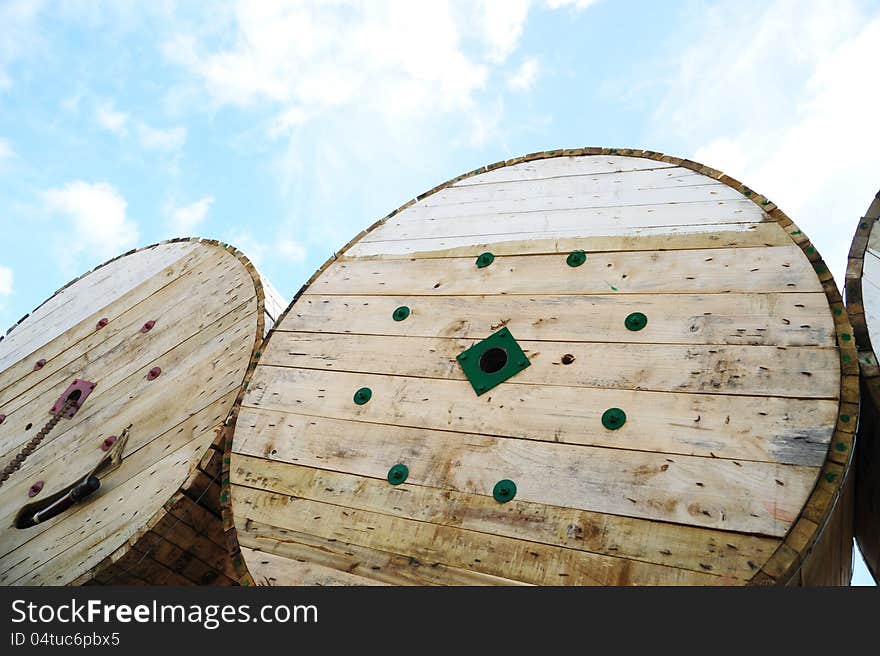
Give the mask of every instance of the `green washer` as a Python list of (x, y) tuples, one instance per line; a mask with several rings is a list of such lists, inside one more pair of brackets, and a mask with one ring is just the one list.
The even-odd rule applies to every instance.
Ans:
[(515, 483), (511, 480), (507, 479), (503, 479), (496, 483), (493, 489), (493, 496), (496, 501), (500, 503), (505, 503), (510, 501), (515, 497), (517, 490)]
[(639, 312), (635, 312), (628, 315), (625, 319), (624, 323), (626, 328), (631, 331), (641, 331), (647, 324), (648, 320), (646, 314)]
[(392, 315), (393, 320), (398, 322), (402, 321), (406, 319), (410, 316), (410, 308), (406, 306), (401, 306), (396, 308)]
[(362, 388), (358, 389), (353, 398), (354, 402), (358, 405), (364, 405), (371, 399), (372, 393), (371, 389), (367, 387)]
[(602, 425), (607, 429), (612, 430), (616, 430), (622, 427), (626, 421), (626, 414), (622, 409), (616, 408), (610, 408), (604, 412), (601, 419)]
[(490, 252), (485, 252), (478, 256), (476, 263), (477, 268), (483, 268), (487, 267), (493, 263), (495, 256)]
[(398, 485), (403, 483), (407, 480), (409, 471), (407, 466), (403, 464), (396, 464), (390, 468), (386, 478), (391, 485)]
[(585, 263), (586, 259), (586, 255), (585, 251), (581, 250), (576, 250), (567, 255), (566, 263), (571, 267), (578, 267)]

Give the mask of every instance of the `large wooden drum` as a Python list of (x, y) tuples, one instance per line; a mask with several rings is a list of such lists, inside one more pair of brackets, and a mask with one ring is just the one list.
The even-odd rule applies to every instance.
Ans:
[(806, 236), (771, 201), (716, 170), (660, 153), (628, 150), (582, 149), (539, 153), (485, 167), (438, 186), (364, 231), (314, 275), (275, 326), (246, 392), (232, 444), (229, 487), (237, 540), (253, 580), (265, 584), (689, 584), (848, 584), (853, 524), (848, 471), (858, 410), (858, 369), (849, 320), (831, 275)]
[(880, 214), (880, 194), (878, 194), (864, 216), (859, 220), (852, 244), (846, 278), (846, 300), (855, 335), (862, 378), (862, 400), (856, 452), (856, 488), (855, 533), (860, 550), (875, 580), (880, 584), (880, 433), (880, 370), (874, 345), (880, 345), (880, 230), (877, 225)]
[(281, 303), (245, 257), (233, 248), (213, 241), (177, 240), (134, 251), (105, 264), (65, 286), (10, 330), (0, 344), (0, 466), (3, 470), (0, 498), (3, 528), (0, 532), (0, 583), (22, 585), (87, 583), (216, 584), (237, 582), (242, 574), (230, 557), (222, 527), (219, 493), (223, 440), (236, 411), (253, 356)]

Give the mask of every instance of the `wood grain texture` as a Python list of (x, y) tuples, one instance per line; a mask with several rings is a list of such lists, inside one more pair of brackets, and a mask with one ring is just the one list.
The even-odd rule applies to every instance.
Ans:
[[(581, 149), (538, 153), (478, 169), (423, 194), (358, 235), (305, 284), (273, 330), (247, 389), (230, 449), (228, 525), (255, 581), (292, 580), (307, 584), (360, 584), (348, 575), (388, 584), (752, 584), (820, 581), (809, 568), (828, 566), (843, 583), (842, 549), (847, 523), (829, 523), (839, 508), (859, 393), (852, 330), (830, 274), (809, 239), (769, 200), (713, 168), (652, 152)], [(478, 397), (455, 357), (503, 327), (511, 331), (530, 366)], [(492, 487), (504, 478), (516, 482), (515, 500), (499, 504)], [(611, 407), (626, 411), (624, 426), (605, 428), (601, 417)], [(386, 477), (394, 464), (407, 465), (407, 481), (391, 486)], [(631, 313), (644, 313), (648, 324), (634, 331), (625, 323)], [(431, 564), (432, 579), (413, 573), (412, 563)], [(485, 251), (496, 256), (488, 266), (478, 268), (475, 259)], [(569, 267), (567, 256), (585, 250), (585, 263)], [(367, 404), (353, 402), (356, 389), (372, 390)], [(391, 316), (402, 305), (410, 311), (402, 321)]]
[(846, 300), (858, 349), (862, 394), (855, 460), (855, 512), (854, 521), (856, 541), (875, 582), (880, 583), (880, 431), (880, 372), (875, 345), (880, 343), (880, 231), (876, 228), (880, 216), (880, 192), (862, 217), (858, 219), (851, 247), (846, 277)]
[[(232, 247), (212, 241), (183, 240), (165, 242), (122, 256), (70, 283), (16, 326), (0, 344), (0, 412), (7, 416), (0, 425), (0, 452), (5, 466), (49, 418), (48, 409), (75, 378), (95, 382), (94, 390), (71, 419), (63, 419), (0, 488), (0, 584), (40, 585), (132, 583), (136, 584), (237, 584), (241, 574), (233, 565), (220, 521), (219, 482), (224, 444), (217, 437), (240, 403), (242, 386), (265, 333), (266, 313), (261, 279), (246, 258)], [(102, 458), (101, 442), (131, 425), (120, 468), (100, 474), (101, 488), (85, 501), (59, 515), (29, 528), (15, 528), (24, 504), (45, 498), (86, 475)], [(44, 488), (32, 499), (27, 495), (32, 483), (43, 480)], [(158, 378), (147, 375), (158, 366)], [(33, 367), (38, 358), (45, 366)]]

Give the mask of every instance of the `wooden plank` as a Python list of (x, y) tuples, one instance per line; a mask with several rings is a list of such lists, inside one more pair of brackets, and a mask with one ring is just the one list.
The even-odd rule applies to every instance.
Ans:
[(368, 578), (347, 572), (334, 569), (310, 562), (304, 562), (297, 560), (293, 560), (243, 547), (242, 551), (246, 558), (259, 564), (260, 579), (256, 582), (260, 585), (277, 586), (300, 586), (305, 585), (328, 586), (373, 586), (382, 584)]
[[(287, 331), (469, 338), (483, 339), (506, 325), (516, 339), (585, 342), (758, 345), (779, 346), (836, 346), (835, 328), (824, 293), (662, 295), (528, 296), (490, 296), (478, 299), (457, 297), (363, 296), (329, 296), (307, 295), (301, 298), (277, 329)], [(631, 312), (643, 312), (648, 318), (647, 328), (635, 332), (625, 329), (624, 320)], [(413, 312), (405, 322), (394, 322), (391, 317), (395, 309), (403, 304)]]
[(682, 167), (668, 167), (634, 171), (559, 176), (532, 180), (490, 182), (468, 185), (453, 185), (439, 190), (425, 197), (418, 203), (423, 206), (431, 207), (510, 199), (555, 199), (569, 197), (589, 199), (596, 195), (623, 197), (634, 192), (662, 189), (686, 189), (697, 186), (704, 190), (702, 196), (707, 196), (710, 190), (723, 190), (727, 193), (734, 191), (723, 183)]
[(599, 585), (622, 584), (696, 584), (700, 585), (729, 583), (731, 579), (647, 564), (535, 543), (525, 546), (517, 540), (375, 513), (371, 513), (239, 487), (236, 502), (253, 520), (295, 530), (308, 525), (310, 533), (319, 537), (338, 539), (364, 547), (410, 556), (429, 563), (440, 562), (452, 567), (464, 568), (535, 584)]
[(608, 173), (619, 173), (629, 171), (651, 170), (671, 168), (673, 164), (645, 158), (608, 155), (610, 156), (570, 157), (558, 157), (520, 163), (502, 167), (470, 177), (465, 178), (454, 183), (455, 187), (500, 182), (506, 182), (542, 179), (559, 176), (584, 175)]
[[(200, 322), (189, 327), (194, 332), (222, 318), (252, 300), (244, 297), (240, 288), (246, 281), (241, 275), (230, 281), (224, 274), (205, 278), (205, 284), (200, 286), (200, 294), (190, 300), (192, 279), (189, 275), (179, 278), (116, 318), (98, 332), (91, 325), (91, 334), (48, 361), (45, 366), (35, 372), (32, 367), (15, 381), (6, 371), (2, 376), (3, 383), (9, 383), (0, 393), (0, 404), (7, 415), (23, 405), (34, 401), (43, 393), (49, 391), (57, 397), (73, 379), (100, 380), (101, 388), (109, 387), (133, 369), (141, 368), (145, 360), (168, 351), (187, 336), (181, 330), (188, 317), (199, 316)], [(149, 319), (157, 322), (149, 332), (141, 334), (141, 328)], [(213, 268), (209, 267), (202, 270), (208, 275)], [(211, 260), (211, 264), (216, 271), (217, 262)]]
[[(233, 390), (203, 408), (186, 416), (186, 420), (175, 425), (168, 425), (166, 417), (161, 419), (164, 426), (151, 431), (147, 425), (141, 433), (133, 429), (132, 440), (139, 436), (140, 447), (130, 452), (126, 451), (122, 466), (102, 479), (102, 489), (119, 488), (140, 472), (154, 466), (170, 453), (195, 440), (201, 450), (207, 449), (213, 436), (215, 427), (223, 422), (224, 412), (228, 409), (237, 393)], [(13, 551), (32, 541), (28, 548), (38, 549), (43, 544), (41, 535), (56, 524), (62, 524), (86, 506), (72, 510), (56, 518), (25, 530), (19, 530), (11, 528), (20, 509), (28, 499), (27, 490), (31, 481), (35, 480), (34, 475), (19, 479), (11, 478), (4, 486), (4, 494), (0, 499), (2, 503), (2, 525), (9, 528), (0, 534), (0, 556), (5, 557)], [(62, 457), (37, 475), (47, 482), (69, 483), (88, 472), (81, 461), (77, 467), (68, 465)], [(161, 508), (163, 498), (149, 498), (141, 501), (141, 510), (151, 514)], [(75, 449), (73, 455), (85, 449)]]
[(468, 234), (415, 239), (359, 240), (342, 255), (343, 259), (373, 257), (391, 258), (422, 257), (476, 257), (487, 250), (498, 256), (550, 253), (567, 253), (580, 249), (590, 252), (607, 251), (636, 251), (723, 248), (747, 248), (791, 245), (791, 239), (777, 223), (740, 223), (622, 229), (613, 226), (602, 232), (592, 232), (587, 236), (583, 228), (562, 231), (532, 230), (524, 232), (495, 233), (495, 224), (475, 224)]
[[(294, 369), (266, 366), (257, 371), (244, 398), (243, 406), (323, 417), (432, 429), (438, 428), (479, 435), (493, 435), (559, 443), (623, 448), (665, 454), (692, 455), (817, 466), (824, 460), (833, 431), (838, 408), (837, 401), (745, 397), (523, 385), (510, 380), (479, 398), (468, 385), (460, 381)], [(609, 408), (622, 408), (626, 414), (626, 423), (616, 431), (603, 428), (600, 416)], [(351, 398), (360, 387), (370, 387), (373, 399), (366, 405), (356, 405)]]
[[(682, 456), (518, 440), (454, 432), (337, 421), (300, 415), (243, 411), (242, 445), (236, 447), (238, 454), (282, 460), (293, 463), (356, 473), (372, 459), (369, 475), (384, 477), (392, 465), (402, 461), (409, 467), (413, 482), (474, 494), (491, 495), (494, 483), (505, 478), (517, 482), (517, 498), (532, 502), (724, 530), (783, 536), (817, 479), (818, 468), (734, 460)], [(289, 452), (280, 442), (295, 438), (296, 443)], [(256, 431), (265, 431), (269, 438), (252, 440)], [(363, 456), (360, 445), (365, 450), (374, 449), (373, 455)]]
[[(0, 371), (8, 369), (12, 364), (56, 340), (71, 327), (92, 318), (99, 319), (95, 315), (109, 305), (115, 304), (117, 311), (121, 312), (166, 284), (162, 276), (156, 276), (157, 272), (173, 271), (180, 275), (191, 266), (195, 265), (211, 252), (192, 242), (179, 242), (137, 252), (108, 264), (76, 281), (61, 294), (52, 297), (31, 313), (26, 322), (15, 327), (0, 343)], [(94, 320), (90, 327), (94, 331)], [(49, 359), (51, 351), (45, 357)]]
[(744, 199), (676, 204), (670, 203), (616, 207), (591, 207), (564, 209), (546, 209), (528, 212), (513, 212), (455, 216), (435, 219), (410, 215), (410, 208), (391, 218), (364, 237), (362, 241), (383, 241), (391, 239), (419, 239), (473, 234), (474, 230), (485, 231), (485, 225), (491, 225), (493, 233), (500, 234), (529, 232), (540, 226), (550, 232), (579, 230), (583, 233), (606, 234), (611, 230), (627, 231), (638, 228), (744, 223), (750, 224), (768, 221), (766, 214), (750, 201)]
[(472, 258), (431, 258), (408, 260), (350, 260), (334, 262), (306, 291), (305, 295), (450, 295), (465, 296), (553, 294), (576, 294), (581, 295), (651, 293), (655, 294), (682, 293), (817, 292), (822, 287), (810, 263), (798, 246), (749, 249), (749, 258), (743, 258), (740, 249), (715, 249), (663, 252), (640, 252), (588, 254), (586, 262), (577, 268), (568, 266), (564, 255), (499, 256), (491, 266), (479, 270)]
[[(450, 479), (440, 480), (436, 469), (426, 468), (424, 460), (406, 460), (416, 466), (415, 476), (404, 485), (391, 486), (384, 479), (383, 463), (377, 453), (372, 459), (359, 448), (353, 458), (337, 457), (325, 449), (326, 458), (316, 457), (318, 469), (308, 458), (296, 458), (306, 464), (291, 464), (275, 460), (268, 462), (255, 457), (236, 454), (231, 474), (233, 484), (360, 509), (515, 538), (624, 558), (744, 579), (750, 578), (780, 543), (776, 539), (655, 522), (520, 500), (501, 505), (487, 496), (470, 494), (445, 486), (459, 482)], [(354, 474), (327, 470), (340, 465)]]
[[(839, 353), (832, 348), (753, 346), (585, 343), (521, 341), (520, 345), (532, 364), (516, 376), (516, 383), (584, 387), (800, 398), (837, 398), (839, 393)], [(351, 372), (466, 380), (455, 357), (479, 340), (472, 339), (278, 332), (260, 360), (262, 365)]]
[(101, 494), (76, 512), (78, 516), (76, 523), (56, 522), (39, 536), (42, 549), (31, 549), (21, 553), (26, 557), (0, 573), (0, 583), (19, 585), (63, 585), (74, 579), (82, 571), (96, 564), (134, 534), (139, 525), (135, 517), (148, 514), (140, 504), (112, 503), (111, 499), (130, 498), (133, 491), (138, 489), (137, 499), (161, 498), (164, 491), (174, 487), (174, 481), (182, 480), (208, 446), (199, 440), (193, 440), (165, 457), (156, 465), (135, 475), (118, 488), (107, 487)]
[[(719, 182), (709, 182), (708, 184), (692, 186), (637, 189), (629, 187), (614, 191), (585, 194), (557, 192), (557, 195), (540, 195), (534, 197), (519, 193), (515, 186), (496, 196), (467, 202), (435, 203), (433, 194), (403, 211), (400, 215), (410, 219), (443, 220), (449, 218), (468, 216), (486, 216), (494, 214), (540, 212), (551, 210), (570, 210), (656, 206), (667, 204), (677, 207), (693, 203), (708, 204), (728, 203), (745, 208), (743, 201), (749, 202), (737, 191)], [(569, 178), (565, 182), (568, 187), (574, 181), (583, 178)], [(448, 192), (451, 196), (456, 192)]]
[[(79, 450), (73, 446), (98, 442), (111, 434), (117, 434), (127, 425), (126, 420), (140, 424), (158, 418), (164, 421), (177, 422), (182, 415), (171, 415), (183, 405), (189, 414), (239, 386), (248, 364), (248, 354), (252, 348), (255, 328), (255, 301), (237, 308), (231, 315), (225, 317), (142, 366), (114, 385), (96, 387), (79, 412), (72, 418), (59, 423), (46, 441), (31, 454), (13, 478), (22, 478), (39, 471), (44, 464)], [(9, 446), (2, 457), (6, 462), (38, 428), (32, 426), (30, 434), (25, 424), (42, 420), (27, 413), (28, 406), (8, 417), (9, 437), (19, 436), (15, 444), (5, 439), (2, 446)], [(153, 366), (160, 366), (162, 373), (156, 385), (151, 385), (145, 376)], [(50, 391), (43, 395), (36, 407), (51, 407), (56, 394)], [(199, 375), (206, 367), (213, 371), (209, 379), (201, 379)], [(94, 457), (90, 448), (79, 455), (90, 461)], [(127, 449), (138, 448), (135, 437)], [(76, 463), (69, 461), (66, 465), (82, 464), (81, 460)], [(157, 406), (159, 402), (169, 405)]]
[(251, 521), (240, 533), (243, 546), (242, 551), (261, 573), (261, 583), (270, 577), (262, 574), (262, 557), (269, 552), (279, 558), (278, 566), (287, 569), (303, 561), (341, 572), (349, 572), (381, 584), (398, 585), (487, 585), (522, 586), (527, 584), (521, 582), (458, 568), (449, 567), (441, 563), (424, 563), (414, 558), (362, 547), (332, 538), (326, 539), (299, 532)]

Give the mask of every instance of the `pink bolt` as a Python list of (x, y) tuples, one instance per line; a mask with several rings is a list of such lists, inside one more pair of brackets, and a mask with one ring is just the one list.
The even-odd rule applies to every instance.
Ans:
[(104, 439), (100, 447), (102, 451), (107, 451), (114, 445), (117, 440), (117, 436), (110, 436)]
[(147, 377), (148, 380), (153, 380), (157, 378), (161, 373), (161, 369), (158, 367), (154, 367), (148, 372)]
[(28, 495), (31, 498), (37, 495), (42, 490), (44, 486), (44, 482), (41, 480), (37, 481), (29, 488)]

